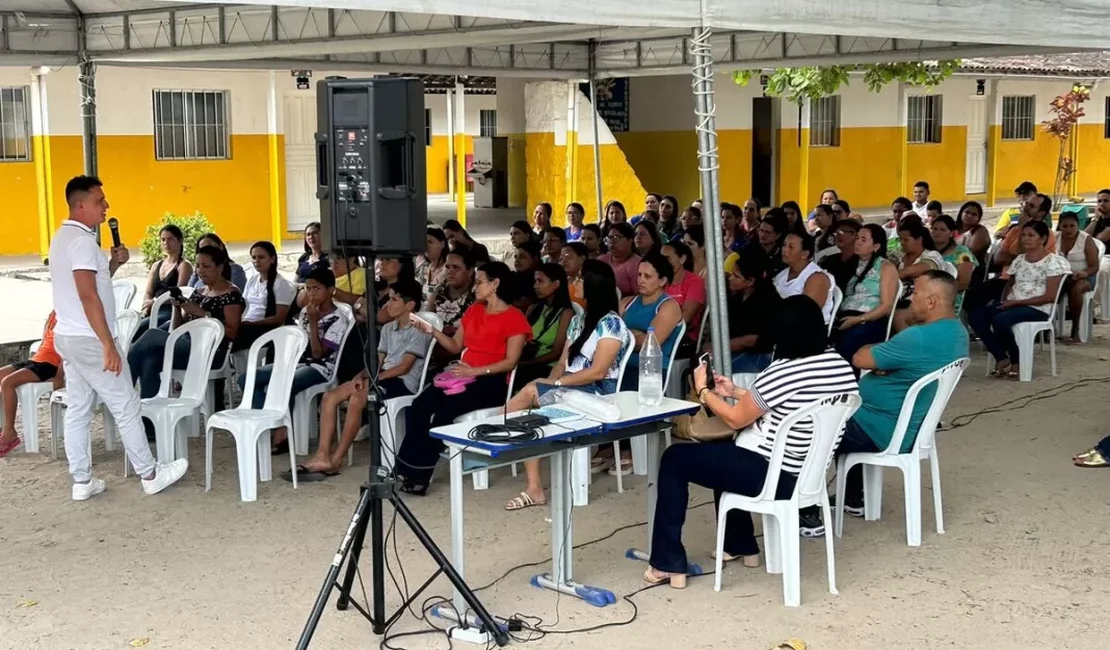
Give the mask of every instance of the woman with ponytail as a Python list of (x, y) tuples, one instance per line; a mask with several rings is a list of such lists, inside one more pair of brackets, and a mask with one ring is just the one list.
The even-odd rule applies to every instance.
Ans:
[(886, 259), (887, 239), (885, 230), (877, 224), (865, 224), (857, 234), (855, 242), (855, 253), (859, 260), (856, 272), (847, 282), (843, 299), (832, 335), (837, 352), (850, 363), (856, 351), (866, 345), (882, 342), (886, 337), (889, 315), (893, 309), (899, 281), (898, 272), (894, 264)]
[(296, 295), (296, 290), (293, 284), (278, 273), (276, 248), (270, 241), (258, 241), (251, 247), (250, 254), (256, 273), (247, 282), (244, 292), (246, 306), (238, 336), (233, 346), (233, 351), (249, 349), (252, 343), (268, 331), (285, 323), (290, 306)]

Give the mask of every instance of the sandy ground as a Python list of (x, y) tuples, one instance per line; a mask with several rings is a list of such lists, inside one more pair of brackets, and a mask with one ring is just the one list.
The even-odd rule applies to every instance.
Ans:
[[(780, 578), (759, 570), (729, 567), (721, 594), (712, 592), (712, 576), (693, 579), (685, 593), (659, 587), (634, 597), (639, 617), (627, 626), (537, 641), (541, 647), (564, 648), (579, 643), (618, 649), (667, 647), (763, 649), (792, 636), (804, 639), (813, 650), (912, 648), (1105, 648), (1100, 626), (1110, 585), (1106, 535), (1109, 472), (1073, 468), (1069, 459), (1107, 432), (1101, 405), (1107, 382), (1089, 382), (1053, 398), (979, 419), (940, 434), (946, 535), (935, 534), (931, 490), (924, 487), (923, 546), (906, 547), (900, 476), (888, 471), (882, 522), (849, 519), (836, 551), (839, 597), (827, 593), (823, 541), (803, 540), (802, 607), (783, 607)], [(70, 502), (66, 463), (20, 453), (0, 462), (0, 545), (0, 648), (26, 650), (145, 648), (269, 650), (294, 646), (355, 503), (367, 460), (365, 443), (359, 444), (355, 467), (326, 483), (293, 487), (279, 478), (261, 485), (257, 503), (240, 504), (232, 440), (218, 436), (213, 490), (204, 493), (203, 440), (190, 440), (191, 469), (181, 484), (158, 496), (144, 497), (135, 479), (122, 479), (122, 452), (106, 452), (98, 439), (94, 454), (95, 472), (108, 482), (108, 492), (85, 503)], [(489, 492), (467, 492), (468, 552), (466, 572), (472, 586), (487, 584), (514, 565), (550, 558), (550, 531), (543, 508), (505, 514), (500, 506), (521, 487), (504, 469), (492, 475)], [(944, 420), (1087, 378), (1110, 378), (1106, 368), (1108, 327), (1099, 327), (1090, 346), (1059, 349), (1060, 377), (1049, 377), (1047, 353), (1038, 354), (1033, 384), (1008, 383), (984, 378), (983, 351), (975, 345), (975, 362), (960, 385)], [(494, 614), (529, 613), (562, 630), (629, 621), (634, 610), (626, 601), (601, 609), (527, 585), (535, 569), (520, 569), (480, 595)], [(604, 537), (618, 527), (645, 521), (645, 484), (641, 477), (630, 478), (623, 496), (605, 474), (594, 482), (589, 506), (575, 513), (576, 543)], [(640, 588), (644, 565), (623, 559), (624, 550), (645, 541), (642, 524), (576, 551), (576, 578), (622, 595)], [(328, 608), (318, 629), (313, 648), (372, 647), (379, 642), (361, 616)], [(449, 506), (444, 467), (431, 495), (407, 501), (443, 548), (449, 548)], [(691, 510), (684, 536), (692, 559), (708, 566), (714, 527), (711, 507)], [(420, 583), (433, 567), (410, 533), (401, 530), (397, 549), (410, 585)], [(448, 647), (442, 635), (399, 639), (394, 645), (412, 649)], [(406, 614), (395, 630), (415, 630), (421, 626)], [(428, 594), (449, 594), (448, 583), (440, 577)], [(711, 495), (695, 488), (692, 503), (704, 503)], [(389, 588), (389, 609), (397, 607), (396, 589)], [(275, 473), (287, 467), (287, 456), (275, 460)]]

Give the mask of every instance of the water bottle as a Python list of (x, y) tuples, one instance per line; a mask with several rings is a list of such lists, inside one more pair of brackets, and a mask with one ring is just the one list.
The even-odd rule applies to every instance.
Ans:
[(654, 332), (654, 328), (649, 328), (643, 343), (639, 356), (639, 382), (638, 401), (640, 405), (655, 406), (661, 404), (663, 396), (663, 379), (662, 350)]

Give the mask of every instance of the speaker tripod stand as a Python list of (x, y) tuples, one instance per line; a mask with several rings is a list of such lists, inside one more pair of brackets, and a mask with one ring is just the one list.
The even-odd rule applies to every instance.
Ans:
[[(337, 609), (344, 610), (351, 606), (370, 621), (374, 635), (382, 635), (440, 574), (446, 575), (480, 623), (478, 632), (492, 637), (499, 646), (507, 645), (509, 639), (507, 630), (495, 621), (411, 511), (396, 492), (395, 479), (387, 468), (381, 466), (381, 433), (378, 409), (382, 402), (379, 391), (376, 400), (368, 400), (370, 457), (369, 479), (361, 486), (359, 502), (349, 523), (297, 644), (297, 650), (307, 650), (313, 635), (333, 590), (338, 589)], [(402, 602), (392, 614), (387, 616), (385, 597), (385, 549), (383, 525), (383, 502), (389, 502), (439, 568), (417, 589)], [(371, 604), (361, 604), (350, 597), (365, 542), (367, 528), (370, 528), (371, 582)], [(367, 369), (371, 378), (376, 378), (378, 372), (377, 331), (371, 323), (364, 350)], [(369, 314), (375, 314), (373, 307), (377, 305), (376, 294), (372, 281), (368, 281), (365, 298)], [(468, 624), (465, 612), (459, 612), (459, 625), (465, 628)], [(337, 580), (345, 563), (346, 572), (341, 584)], [(374, 268), (372, 255), (366, 264), (370, 269)], [(372, 380), (371, 388), (378, 392)]]

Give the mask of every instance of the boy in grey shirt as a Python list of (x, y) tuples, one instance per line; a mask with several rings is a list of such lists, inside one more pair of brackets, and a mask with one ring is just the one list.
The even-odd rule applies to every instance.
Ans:
[[(420, 304), (423, 297), (422, 287), (414, 280), (400, 280), (390, 286), (388, 300), (385, 307), (393, 320), (382, 327), (378, 349), (379, 363), (378, 388), (386, 399), (419, 393), (422, 388), (419, 384), (431, 339), (430, 335), (421, 332), (413, 324), (410, 317)], [(315, 455), (297, 468), (299, 481), (317, 481), (339, 474), (347, 451), (357, 435), (362, 423), (361, 413), (366, 407), (368, 399), (368, 373), (364, 370), (352, 380), (338, 386), (325, 394), (321, 402), (320, 443)], [(344, 423), (341, 440), (335, 450), (331, 449), (337, 430), (338, 407), (344, 402), (348, 402), (348, 415)]]

